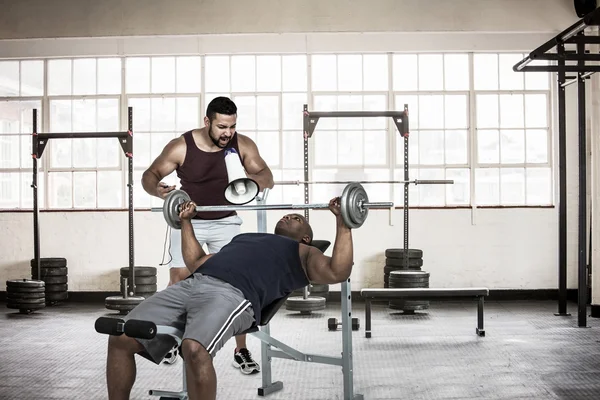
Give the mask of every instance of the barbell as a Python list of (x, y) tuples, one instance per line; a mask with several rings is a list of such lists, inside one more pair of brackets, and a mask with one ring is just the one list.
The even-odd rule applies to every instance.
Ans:
[[(361, 227), (368, 215), (369, 208), (377, 208), (384, 209), (393, 207), (393, 202), (369, 202), (367, 194), (362, 185), (354, 182), (347, 185), (343, 191), (340, 200), (340, 207), (342, 219), (345, 225), (352, 229)], [(270, 205), (266, 204), (262, 205), (219, 205), (199, 206), (195, 207), (197, 212), (208, 212), (236, 210), (270, 210), (315, 209), (329, 209), (329, 203), (320, 203), (318, 204), (274, 204)], [(188, 194), (182, 190), (174, 190), (166, 197), (162, 208), (152, 208), (151, 210), (155, 212), (162, 212), (167, 224), (174, 229), (181, 229), (181, 222), (179, 216), (181, 205), (186, 202), (191, 200)]]

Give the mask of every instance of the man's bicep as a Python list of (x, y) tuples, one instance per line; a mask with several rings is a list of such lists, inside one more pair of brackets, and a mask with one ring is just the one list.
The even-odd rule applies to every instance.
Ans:
[(246, 138), (241, 142), (243, 143), (242, 160), (244, 168), (247, 172), (251, 174), (255, 174), (259, 172), (268, 167), (265, 160), (262, 157), (255, 143), (250, 138)]
[(148, 169), (150, 171), (157, 175), (161, 179), (170, 174), (178, 167), (181, 149), (177, 142), (176, 143), (177, 139), (174, 139), (166, 145), (156, 159), (154, 159)]

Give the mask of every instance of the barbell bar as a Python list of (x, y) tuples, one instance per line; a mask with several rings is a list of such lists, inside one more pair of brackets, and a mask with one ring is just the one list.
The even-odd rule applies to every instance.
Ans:
[[(361, 184), (356, 182), (351, 182), (344, 189), (340, 198), (340, 208), (342, 219), (345, 225), (352, 229), (361, 227), (368, 215), (368, 210), (371, 208), (388, 209), (393, 207), (393, 202), (369, 202), (367, 194)], [(237, 210), (277, 210), (310, 209), (329, 209), (329, 203), (317, 203), (315, 204), (286, 204), (242, 205), (220, 205), (196, 206), (196, 212), (232, 211)], [(179, 190), (174, 190), (166, 197), (162, 208), (151, 208), (153, 212), (162, 212), (167, 224), (174, 229), (181, 229), (181, 222), (179, 218), (180, 209), (182, 204), (190, 200), (189, 195), (185, 191)]]
[(303, 181), (299, 180), (293, 181), (294, 180), (286, 181), (276, 181), (273, 183), (277, 186), (278, 185), (290, 185), (313, 184), (349, 184), (353, 183), (366, 184), (413, 184), (417, 185), (446, 184), (454, 184), (454, 180), (418, 180), (387, 180), (365, 181), (340, 181), (336, 180), (326, 181)]

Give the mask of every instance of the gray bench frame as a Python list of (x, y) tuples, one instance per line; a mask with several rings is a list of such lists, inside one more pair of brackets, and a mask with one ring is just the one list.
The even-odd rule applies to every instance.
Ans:
[(484, 298), (489, 295), (489, 288), (478, 287), (480, 288), (380, 288), (366, 288), (361, 290), (361, 295), (365, 301), (365, 338), (371, 338), (371, 303), (375, 300), (393, 300), (411, 298), (412, 300), (416, 298), (426, 300), (442, 298), (475, 298), (478, 300), (477, 313), (477, 321), (476, 334), (479, 336), (485, 336), (484, 323)]

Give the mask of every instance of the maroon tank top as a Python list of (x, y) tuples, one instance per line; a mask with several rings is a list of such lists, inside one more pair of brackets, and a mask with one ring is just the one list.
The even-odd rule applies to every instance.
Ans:
[[(232, 138), (226, 147), (220, 151), (212, 152), (205, 152), (198, 148), (193, 138), (192, 131), (188, 131), (183, 134), (187, 149), (183, 165), (177, 168), (176, 171), (181, 183), (181, 190), (185, 191), (198, 206), (215, 205), (230, 205), (223, 194), (228, 183), (228, 178), (225, 163), (224, 154), (224, 150), (233, 147), (239, 153), (237, 132)], [(217, 212), (198, 212), (195, 219), (214, 220), (238, 214), (234, 211), (219, 211)]]

